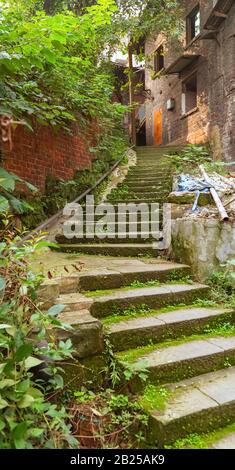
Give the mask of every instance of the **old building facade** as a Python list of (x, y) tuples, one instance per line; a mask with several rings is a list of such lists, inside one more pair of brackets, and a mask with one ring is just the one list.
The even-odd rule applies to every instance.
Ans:
[(147, 145), (159, 145), (210, 142), (215, 159), (222, 159), (229, 162), (235, 161), (235, 0), (190, 0), (182, 3), (184, 12), (183, 19), (185, 26), (185, 31), (181, 40), (169, 41), (160, 33), (154, 37), (146, 39), (145, 51), (151, 66), (146, 71), (145, 88), (148, 92), (148, 98), (145, 103), (146, 115), (146, 139)]

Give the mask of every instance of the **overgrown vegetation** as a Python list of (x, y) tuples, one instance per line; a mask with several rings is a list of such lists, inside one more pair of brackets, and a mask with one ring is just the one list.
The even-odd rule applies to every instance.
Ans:
[[(44, 239), (40, 238), (21, 247), (17, 244), (19, 238), (12, 239), (12, 233), (4, 231), (1, 235), (2, 241), (0, 245), (0, 298), (1, 302), (0, 311), (0, 407), (1, 411), (0, 424), (0, 448), (49, 448), (76, 447), (78, 443), (71, 434), (66, 411), (62, 404), (58, 405), (51, 397), (63, 388), (63, 371), (60, 366), (61, 361), (72, 358), (72, 345), (70, 340), (63, 342), (52, 335), (53, 329), (66, 329), (70, 327), (58, 321), (57, 315), (63, 310), (64, 306), (57, 305), (46, 312), (42, 311), (37, 301), (36, 291), (42, 280), (42, 277), (31, 272), (27, 263), (28, 256), (45, 245)], [(47, 332), (48, 328), (52, 332), (48, 338)]]
[(169, 157), (174, 168), (177, 173), (183, 172), (184, 173), (193, 173), (198, 172), (198, 165), (206, 163), (212, 163), (212, 158), (208, 150), (205, 146), (197, 145), (190, 144), (180, 151), (176, 152), (176, 154), (173, 154)]
[(235, 264), (235, 259), (230, 259), (232, 260), (228, 261), (221, 271), (215, 272), (209, 277), (208, 283), (211, 287), (211, 298), (215, 303), (220, 304), (222, 303), (229, 306), (234, 307), (235, 305), (235, 274), (234, 270)]

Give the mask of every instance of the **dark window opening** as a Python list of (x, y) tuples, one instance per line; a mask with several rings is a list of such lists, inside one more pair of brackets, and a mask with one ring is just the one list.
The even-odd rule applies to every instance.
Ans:
[(183, 83), (182, 104), (182, 115), (186, 114), (197, 107), (197, 75), (196, 73), (192, 75), (191, 75), (189, 79), (188, 79)]
[(194, 8), (192, 12), (188, 15), (187, 20), (187, 44), (200, 34), (200, 9), (199, 5), (195, 8)]
[(156, 51), (154, 57), (154, 71), (157, 73), (164, 69), (164, 48), (162, 44)]

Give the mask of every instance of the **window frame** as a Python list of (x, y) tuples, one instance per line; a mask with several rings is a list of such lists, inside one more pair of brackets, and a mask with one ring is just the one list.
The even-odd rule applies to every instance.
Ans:
[[(195, 70), (187, 76), (182, 82), (181, 105), (181, 117), (184, 118), (198, 110), (198, 70)], [(195, 105), (191, 109), (187, 110), (187, 84), (194, 76), (196, 79), (196, 88), (197, 86), (196, 95), (196, 101)]]
[[(193, 41), (200, 35), (201, 29), (201, 15), (200, 4), (198, 3), (189, 14), (186, 18), (186, 41), (187, 45), (191, 43)], [(192, 37), (192, 19), (196, 17), (196, 16), (198, 12), (200, 16), (200, 29), (199, 33)]]
[[(159, 74), (165, 68), (164, 57), (164, 46), (162, 42), (157, 48), (154, 53), (154, 72), (155, 74)], [(162, 68), (161, 65), (161, 60), (162, 62)]]

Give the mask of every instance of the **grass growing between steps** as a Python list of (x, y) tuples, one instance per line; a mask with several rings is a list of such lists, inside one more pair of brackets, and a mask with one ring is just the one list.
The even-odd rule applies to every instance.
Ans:
[(169, 305), (160, 309), (155, 310), (151, 309), (146, 305), (142, 305), (138, 307), (131, 307), (128, 309), (123, 310), (121, 314), (115, 312), (111, 315), (102, 319), (103, 325), (108, 326), (112, 324), (116, 324), (125, 321), (132, 320), (137, 318), (141, 318), (153, 316), (158, 316), (162, 314), (187, 308), (188, 309), (192, 309), (196, 307), (201, 308), (205, 307), (209, 309), (222, 306), (217, 303), (201, 299), (203, 300), (198, 300), (194, 303), (190, 305), (187, 305), (183, 303), (176, 305)]
[[(178, 346), (189, 342), (211, 338), (218, 336), (227, 337), (231, 336), (235, 336), (235, 325), (230, 323), (226, 323), (214, 328), (205, 327), (204, 333), (195, 335), (188, 336), (184, 336), (179, 339), (175, 340), (171, 339), (164, 341), (160, 343), (154, 344), (151, 342), (148, 346), (140, 347), (122, 352), (117, 353), (117, 357), (124, 362), (133, 362), (138, 361), (138, 359), (155, 351), (173, 346)], [(223, 367), (230, 367), (230, 363), (226, 360)]]
[(167, 402), (172, 394), (167, 388), (163, 387), (159, 387), (151, 385), (148, 385), (145, 389), (139, 400), (139, 403), (146, 413), (150, 412), (154, 410), (164, 411), (166, 407)]
[(235, 423), (228, 426), (209, 433), (198, 434), (196, 433), (188, 435), (186, 438), (177, 440), (173, 444), (164, 446), (165, 449), (209, 449), (219, 441), (224, 438), (225, 438), (231, 433), (235, 433)]
[(114, 289), (99, 290), (93, 291), (87, 291), (83, 293), (87, 297), (96, 297), (108, 295), (119, 292), (132, 290), (151, 287), (158, 287), (166, 285), (164, 284), (172, 285), (176, 285), (193, 284), (193, 283), (188, 275), (187, 277), (183, 277), (179, 279), (168, 279), (164, 282), (161, 282), (157, 280), (151, 280), (144, 282), (139, 281), (137, 280), (128, 285), (125, 285), (122, 287)]

